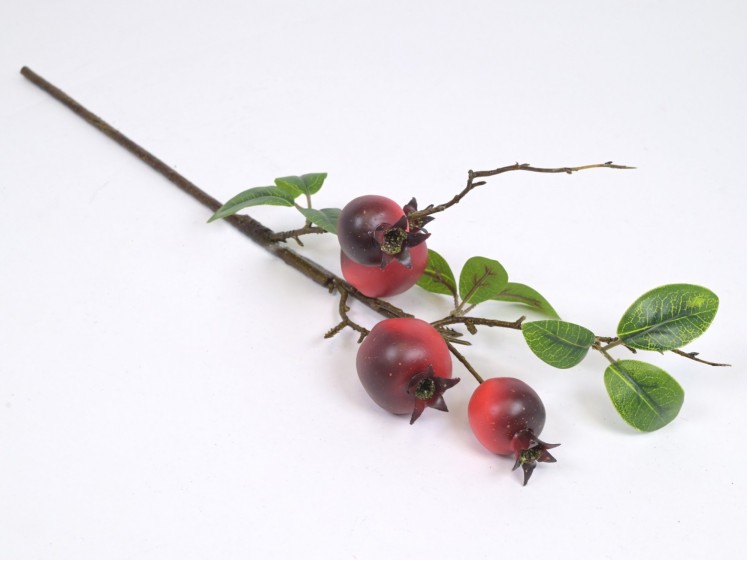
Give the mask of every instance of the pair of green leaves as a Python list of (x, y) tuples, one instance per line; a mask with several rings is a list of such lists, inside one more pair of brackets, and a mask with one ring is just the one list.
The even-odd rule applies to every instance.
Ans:
[[(304, 216), (309, 223), (315, 224), (328, 232), (336, 233), (336, 225), (340, 210), (336, 208), (314, 209), (310, 205), (311, 196), (320, 190), (327, 176), (327, 173), (312, 173), (299, 176), (292, 176), (276, 178), (272, 186), (255, 187), (246, 190), (233, 197), (215, 212), (208, 222), (232, 216), (242, 209), (254, 206), (264, 205), (294, 207)], [(308, 207), (299, 206), (294, 200), (302, 195), (306, 196)]]
[(464, 265), (460, 273), (458, 284), (449, 264), (442, 256), (433, 250), (429, 250), (426, 268), (417, 285), (431, 292), (452, 296), (457, 304), (461, 298), (461, 305), (473, 306), (489, 300), (521, 303), (552, 317), (558, 318), (557, 312), (539, 292), (524, 284), (509, 282), (506, 270), (498, 261), (483, 257), (471, 257)]
[[(718, 297), (707, 288), (686, 284), (671, 284), (649, 291), (634, 302), (623, 315), (618, 325), (617, 336), (620, 344), (635, 349), (663, 352), (678, 349), (701, 335), (710, 325), (718, 309)], [(653, 431), (665, 426), (677, 416), (684, 399), (684, 392), (674, 378), (656, 366), (636, 360), (616, 360), (606, 370), (604, 376), (605, 385), (614, 406), (625, 421), (641, 431)], [(529, 347), (540, 359), (557, 368), (569, 368), (581, 362), (597, 339), (591, 331), (582, 326), (558, 320), (548, 320), (525, 323), (521, 329)]]

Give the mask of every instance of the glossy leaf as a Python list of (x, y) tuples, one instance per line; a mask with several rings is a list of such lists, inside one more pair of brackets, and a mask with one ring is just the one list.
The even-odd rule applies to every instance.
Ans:
[(651, 364), (635, 360), (618, 360), (607, 368), (604, 375), (605, 386), (614, 406), (622, 418), (629, 424), (638, 430), (648, 432), (658, 430), (672, 421), (678, 415), (684, 400), (684, 391), (675, 379), (663, 370)]
[(524, 304), (553, 318), (559, 319), (559, 315), (546, 299), (538, 292), (532, 288), (524, 284), (509, 282), (504, 290), (492, 299), (492, 300)]
[(717, 312), (719, 301), (717, 296), (707, 288), (686, 284), (672, 284), (659, 287), (648, 292), (633, 303), (620, 320), (617, 331), (618, 335), (627, 346), (642, 350), (665, 351), (680, 348), (698, 337), (709, 327)]
[(522, 324), (522, 332), (529, 347), (535, 355), (548, 364), (557, 368), (563, 369), (573, 367), (583, 360), (595, 340), (594, 334), (584, 327), (559, 320), (542, 320)]
[(298, 209), (307, 219), (307, 220), (329, 232), (335, 234), (337, 233), (337, 221), (341, 210), (336, 208), (315, 209), (299, 208)]
[(327, 173), (313, 173), (300, 176), (291, 176), (276, 178), (275, 181), (276, 186), (287, 191), (289, 194), (293, 194), (293, 199), (301, 194), (312, 195), (320, 190), (327, 176)]
[(208, 221), (209, 222), (233, 215), (241, 209), (253, 206), (264, 205), (287, 206), (294, 206), (293, 198), (284, 190), (275, 186), (268, 186), (266, 187), (254, 187), (240, 193), (228, 201), (221, 207), (216, 212)]
[(508, 283), (508, 275), (502, 265), (497, 261), (483, 257), (472, 257), (465, 264), (462, 269), (459, 280), (459, 294), (463, 301), (474, 305), (491, 299), (500, 294), (506, 287)]
[(456, 281), (452, 271), (445, 259), (440, 254), (430, 249), (428, 251), (428, 259), (425, 270), (417, 282), (417, 285), (426, 290), (436, 293), (456, 296), (457, 292)]

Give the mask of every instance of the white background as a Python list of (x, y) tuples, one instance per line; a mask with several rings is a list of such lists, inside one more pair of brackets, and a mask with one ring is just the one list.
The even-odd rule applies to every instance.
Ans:
[[(535, 558), (744, 558), (744, 514), (747, 501), (744, 314), (747, 111), (747, 4), (740, 2), (54, 2), (0, 1), (0, 557)], [(526, 488), (509, 460), (484, 451), (469, 432), (465, 409), (475, 383), (458, 363), (454, 369), (463, 381), (447, 394), (450, 414), (428, 410), (414, 426), (377, 408), (362, 391), (355, 372), (356, 335), (347, 331), (327, 341), (321, 335), (338, 321), (336, 299), (222, 223), (205, 224), (210, 213), (20, 76), (20, 67), (29, 65), (221, 200), (280, 176), (326, 170), (330, 178), (315, 200), (319, 207), (342, 206), (357, 194), (378, 193), (405, 202), (414, 194), (422, 204), (444, 202), (463, 187), (468, 169), (488, 169), (519, 161), (541, 166), (579, 165), (610, 160), (639, 167), (634, 171), (591, 170), (571, 176), (512, 173), (493, 179), (431, 225), (431, 244), (457, 269), (472, 254), (499, 259), (513, 279), (540, 289), (565, 319), (611, 336), (624, 309), (644, 291), (669, 282), (707, 285), (721, 297), (721, 309), (710, 331), (686, 349), (735, 366), (718, 370), (670, 354), (641, 356), (673, 373), (687, 392), (679, 419), (659, 432), (639, 435), (618, 418), (603, 388), (604, 359), (596, 354), (571, 371), (557, 371), (534, 358), (517, 332), (482, 329), (466, 353), (483, 376), (519, 376), (537, 389), (548, 411), (543, 439), (562, 442), (555, 465), (541, 465)], [(447, 302), (417, 289), (392, 301), (431, 321), (448, 312)], [(336, 241), (331, 236), (308, 239), (305, 254), (338, 271)], [(299, 225), (293, 209), (263, 208), (251, 213), (277, 230)], [(515, 320), (519, 307), (487, 304), (475, 312)], [(353, 318), (371, 328), (379, 318), (361, 305), (353, 305)]]

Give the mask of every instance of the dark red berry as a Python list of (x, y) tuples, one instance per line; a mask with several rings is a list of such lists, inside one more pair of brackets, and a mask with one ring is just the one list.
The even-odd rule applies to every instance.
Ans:
[[(365, 195), (352, 200), (342, 210), (338, 219), (337, 227), (338, 237), (342, 251), (354, 262), (364, 265), (385, 267), (391, 261), (395, 259), (407, 267), (411, 266), (410, 248), (421, 243), (430, 235), (420, 227), (413, 228), (409, 223), (404, 209), (390, 199), (376, 195)], [(406, 206), (407, 212), (415, 212), (417, 205), (413, 198)]]
[(514, 455), (516, 459), (514, 470), (521, 466), (524, 472), (524, 484), (525, 486), (538, 462), (553, 462), (557, 460), (546, 450), (560, 445), (544, 443), (538, 437), (544, 426), (546, 415), (544, 406), (539, 396), (529, 385), (515, 378), (503, 377), (489, 379), (480, 384), (471, 397), (468, 407), (469, 422), (473, 432), (482, 445), (492, 452), (504, 455)]
[(410, 248), (411, 265), (409, 269), (398, 261), (392, 261), (385, 267), (361, 265), (350, 259), (344, 252), (340, 251), (341, 261), (341, 268), (343, 276), (347, 281), (365, 295), (376, 298), (390, 296), (402, 293), (414, 285), (418, 280), (425, 269), (428, 259), (428, 252), (425, 242)]
[(426, 322), (415, 318), (397, 318), (380, 321), (371, 331), (360, 346), (357, 355), (356, 366), (360, 380), (370, 397), (381, 407), (395, 414), (411, 414), (411, 425), (427, 407), (448, 411), (442, 394), (458, 382), (459, 378), (451, 378), (452, 372), (451, 356), (444, 340), (435, 328)]

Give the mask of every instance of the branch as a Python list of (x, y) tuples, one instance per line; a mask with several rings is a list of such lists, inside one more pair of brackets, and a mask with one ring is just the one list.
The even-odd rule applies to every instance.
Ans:
[[(401, 309), (383, 300), (366, 296), (342, 279), (313, 261), (278, 243), (277, 233), (247, 215), (233, 215), (223, 219), (260, 246), (280, 259), (318, 284), (332, 290), (337, 286), (342, 286), (349, 295), (376, 312), (388, 318), (412, 316)], [(162, 161), (76, 101), (66, 93), (50, 83), (27, 67), (22, 67), (21, 74), (41, 89), (63, 104), (91, 125), (126, 149), (191, 197), (202, 204), (214, 213), (222, 204)]]
[(347, 305), (348, 296), (349, 294), (345, 287), (342, 283), (336, 283), (335, 287), (338, 291), (340, 295), (340, 298), (338, 310), (342, 321), (327, 332), (324, 336), (324, 338), (330, 338), (342, 331), (345, 327), (349, 327), (360, 334), (358, 341), (360, 344), (369, 333), (369, 330), (361, 326), (350, 319), (347, 313), (350, 309)]
[(300, 239), (300, 236), (310, 234), (323, 234), (328, 232), (320, 227), (306, 224), (304, 227), (292, 230), (274, 233), (268, 236), (270, 241), (279, 242), (283, 242), (293, 238), (300, 246), (304, 246)]
[(511, 322), (502, 320), (465, 316), (449, 316), (431, 323), (432, 327), (439, 328), (447, 325), (464, 324), (470, 332), (474, 334), (476, 325), (480, 325), (492, 327), (499, 327), (520, 330), (522, 329), (522, 325), (526, 317), (522, 316), (516, 320)]
[(701, 363), (712, 366), (719, 367), (730, 367), (730, 364), (722, 363), (717, 363), (708, 361), (696, 357), (700, 354), (697, 352), (687, 352), (677, 349), (675, 349), (670, 351), (682, 357), (684, 357), (695, 361)]
[[(366, 296), (344, 280), (322, 267), (312, 260), (297, 254), (280, 242), (295, 239), (300, 243), (298, 236), (313, 233), (323, 233), (322, 229), (307, 224), (304, 228), (283, 232), (275, 232), (258, 221), (247, 215), (232, 215), (224, 220), (266, 250), (313, 281), (331, 291), (337, 289), (340, 295), (339, 312), (343, 321), (326, 334), (330, 337), (349, 326), (361, 334), (361, 341), (369, 331), (352, 321), (347, 314), (349, 310), (347, 303), (349, 296), (354, 298), (374, 311), (387, 318), (414, 317), (409, 313), (383, 300)], [(195, 185), (155, 156), (27, 67), (22, 67), (21, 74), (26, 78), (163, 176), (173, 184), (214, 213), (222, 206), (220, 202)], [(549, 168), (537, 168), (522, 163), (491, 170), (474, 172), (469, 170), (467, 186), (449, 202), (414, 212), (410, 216), (410, 220), (418, 220), (435, 213), (440, 212), (456, 204), (473, 189), (486, 183), (475, 178), (489, 177), (510, 171), (529, 171), (541, 173), (570, 173), (593, 168), (636, 169), (608, 162), (577, 167)], [(521, 330), (524, 316), (513, 322), (465, 316), (450, 316), (431, 324), (446, 334), (449, 330), (444, 326), (462, 323), (473, 334), (477, 325), (508, 328)], [(446, 337), (447, 345), (450, 351), (481, 384), (483, 380), (464, 356), (455, 349), (452, 343), (467, 343), (455, 337)], [(620, 344), (615, 338), (598, 337), (594, 347), (612, 361), (607, 349)], [(675, 353), (695, 361), (714, 366), (729, 366), (724, 364), (714, 363), (697, 358), (697, 353), (674, 350)]]
[[(607, 351), (612, 348), (619, 346), (623, 346), (631, 352), (635, 354), (638, 351), (634, 348), (624, 344), (622, 340), (618, 337), (608, 337), (596, 336), (593, 348), (601, 352), (608, 357)], [(708, 365), (718, 367), (730, 367), (730, 364), (713, 362), (698, 358), (699, 352), (686, 352), (679, 349), (671, 349), (670, 352), (697, 362)], [(607, 343), (604, 345), (601, 343)]]
[(600, 164), (593, 164), (575, 167), (545, 168), (534, 167), (527, 164), (515, 164), (491, 170), (481, 171), (476, 172), (472, 170), (468, 170), (468, 180), (465, 188), (448, 202), (435, 206), (432, 205), (419, 211), (416, 211), (407, 216), (411, 221), (418, 221), (425, 217), (445, 210), (458, 203), (473, 189), (486, 183), (485, 181), (473, 181), (477, 178), (490, 177), (512, 171), (527, 171), (541, 173), (563, 173), (570, 174), (587, 169), (600, 168), (623, 169), (636, 169), (635, 167), (613, 164), (611, 161)]
[(465, 357), (454, 347), (452, 343), (447, 341), (447, 346), (449, 350), (464, 366), (472, 375), (480, 385), (484, 380), (480, 375), (471, 365)]

